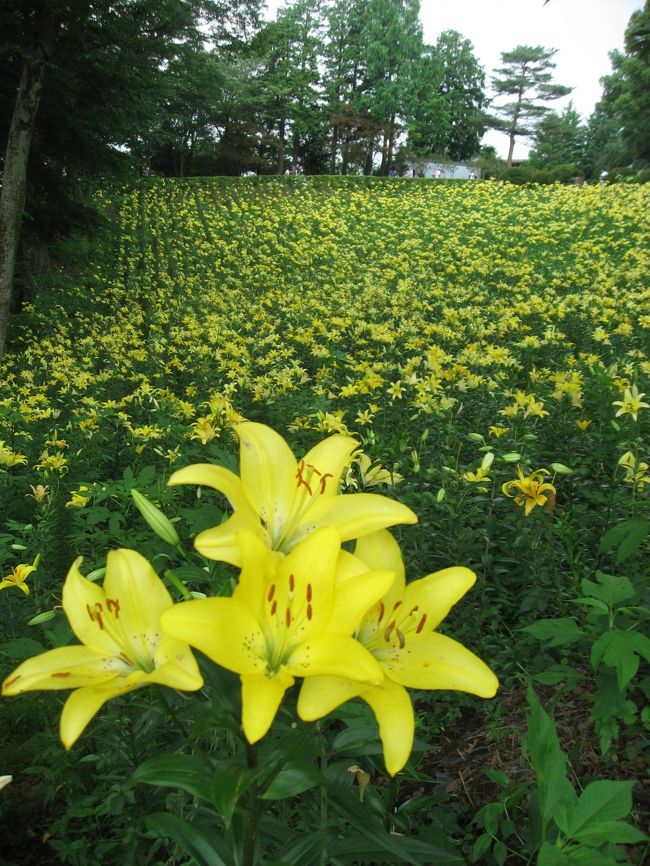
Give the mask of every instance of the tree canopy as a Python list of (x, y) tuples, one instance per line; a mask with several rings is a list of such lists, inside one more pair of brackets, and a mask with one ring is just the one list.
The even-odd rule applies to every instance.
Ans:
[(535, 130), (535, 125), (550, 109), (546, 103), (568, 95), (572, 88), (557, 84), (553, 82), (554, 57), (558, 50), (538, 46), (524, 46), (520, 45), (511, 51), (501, 53), (502, 66), (496, 69), (491, 83), (498, 99), (503, 98), (507, 101), (492, 104), (492, 114), (489, 125), (509, 135), (509, 146), (507, 164), (511, 166), (515, 142), (518, 137), (533, 137)]

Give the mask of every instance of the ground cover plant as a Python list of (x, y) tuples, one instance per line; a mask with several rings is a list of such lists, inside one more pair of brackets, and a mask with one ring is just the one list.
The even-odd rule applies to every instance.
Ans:
[[(7, 863), (135, 864), (494, 863), (584, 864), (644, 863), (648, 747), (650, 404), (649, 192), (641, 185), (574, 187), (303, 177), (264, 179), (153, 180), (96, 194), (104, 222), (100, 234), (60, 241), (57, 270), (35, 279), (32, 299), (16, 317), (10, 351), (0, 363), (0, 651), (7, 698), (2, 703), (2, 770), (15, 777), (0, 794), (2, 814), (12, 828)], [(258, 572), (275, 577), (264, 589), (271, 608), (276, 585), (293, 598), (295, 583), (311, 608), (313, 590), (294, 577), (324, 550), (341, 564), (318, 579), (340, 600), (343, 579), (371, 573), (373, 587), (349, 595), (347, 655), (390, 647), (389, 667), (328, 668), (338, 687), (284, 665), (271, 697), (213, 639), (213, 630), (243, 641), (233, 624)], [(148, 654), (128, 684), (123, 670), (101, 698), (82, 699), (89, 682), (67, 676), (90, 628), (102, 632), (130, 580), (142, 588), (184, 660), (182, 673)], [(407, 679), (394, 672), (422, 638), (441, 641), (467, 676)], [(68, 692), (27, 692), (24, 662), (53, 650), (48, 677), (74, 690), (62, 718), (62, 748), (55, 718)], [(409, 621), (383, 619), (385, 607), (424, 592), (421, 577), (452, 573), (424, 622), (416, 598)], [(152, 613), (140, 612), (141, 634), (159, 634)], [(401, 571), (403, 558), (406, 588), (381, 583)], [(200, 623), (219, 609), (220, 631)], [(52, 687), (42, 676), (27, 688)]]

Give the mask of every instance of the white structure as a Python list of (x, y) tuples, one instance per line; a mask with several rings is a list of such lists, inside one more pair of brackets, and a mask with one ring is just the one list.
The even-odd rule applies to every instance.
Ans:
[(419, 171), (424, 171), (424, 178), (436, 178), (436, 171), (440, 171), (440, 179), (461, 179), (465, 180), (469, 179), (473, 176), (475, 178), (480, 177), (480, 169), (476, 166), (469, 165), (464, 163), (425, 162), (418, 166)]

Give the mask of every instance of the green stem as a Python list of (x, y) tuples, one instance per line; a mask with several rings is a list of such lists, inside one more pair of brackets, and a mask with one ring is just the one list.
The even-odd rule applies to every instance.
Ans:
[(160, 700), (166, 712), (177, 728), (186, 742), (189, 738), (189, 734), (187, 729), (183, 723), (179, 718), (176, 712), (167, 700), (164, 690), (162, 686), (156, 686), (156, 690)]
[[(319, 825), (321, 829), (327, 827), (328, 813), (328, 793), (325, 785), (320, 785), (320, 801), (319, 805), (320, 817)], [(325, 748), (325, 739), (322, 733), (320, 723), (316, 723), (320, 738), (320, 769), (322, 774), (325, 775), (328, 764), (328, 759), (327, 752)], [(324, 845), (320, 855), (319, 866), (327, 866), (328, 848)]]
[[(257, 827), (259, 818), (261, 793), (258, 783), (254, 780), (249, 787), (247, 801), (248, 806), (244, 816), (242, 853), (242, 866), (254, 866), (257, 835)], [(253, 770), (257, 768), (257, 751), (255, 745), (246, 745), (247, 762), (249, 769)]]

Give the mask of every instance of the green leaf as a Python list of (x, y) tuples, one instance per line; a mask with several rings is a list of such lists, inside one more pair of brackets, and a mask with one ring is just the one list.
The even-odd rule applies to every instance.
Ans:
[(645, 646), (644, 637), (638, 633), (630, 632), (618, 629), (611, 629), (599, 637), (592, 646), (591, 663), (595, 672), (603, 661), (608, 667), (616, 669), (619, 687), (622, 691), (635, 675), (638, 669), (639, 663), (638, 649), (642, 651), (645, 657), (646, 651), (650, 651), (650, 642)]
[(130, 779), (130, 784), (137, 784), (144, 783), (156, 786), (179, 788), (192, 795), (211, 802), (211, 786), (213, 771), (212, 765), (204, 759), (200, 759), (196, 756), (180, 754), (171, 754), (153, 757), (142, 763), (133, 773)]
[(477, 863), (489, 849), (492, 843), (493, 836), (488, 833), (482, 833), (476, 840), (473, 847), (471, 855), (471, 863)]
[(333, 857), (352, 858), (355, 863), (374, 863), (387, 861), (386, 855), (390, 854), (390, 863), (404, 863), (414, 866), (418, 864), (435, 864), (435, 866), (461, 866), (463, 860), (457, 855), (425, 841), (395, 834), (387, 833), (382, 829), (370, 838), (366, 834), (334, 840), (327, 850)]
[(537, 862), (537, 866), (569, 866), (569, 861), (560, 847), (545, 841), (539, 852)]
[(596, 846), (607, 842), (612, 843), (627, 844), (645, 841), (649, 838), (633, 825), (620, 821), (598, 821), (592, 826), (588, 826), (571, 837), (582, 843)]
[(573, 618), (559, 618), (555, 619), (543, 619), (521, 629), (521, 630), (530, 634), (537, 639), (547, 641), (549, 647), (565, 646), (576, 642), (584, 635), (584, 631), (579, 627)]
[(599, 570), (596, 573), (598, 584), (586, 579), (582, 580), (581, 585), (582, 592), (586, 595), (591, 596), (602, 601), (608, 608), (616, 606), (620, 602), (632, 598), (635, 594), (635, 589), (628, 577), (609, 575)]
[(632, 791), (635, 781), (621, 781), (600, 780), (590, 783), (582, 792), (576, 806), (569, 814), (568, 826), (561, 828), (570, 838), (579, 839), (587, 829), (596, 829), (598, 825), (604, 822), (610, 822), (626, 816), (632, 808)]
[(323, 849), (327, 848), (332, 838), (332, 833), (327, 827), (304, 835), (293, 834), (288, 844), (278, 854), (282, 861), (289, 863), (293, 866), (311, 866), (319, 860), (319, 856)]
[(234, 760), (220, 761), (216, 766), (211, 783), (211, 793), (212, 801), (224, 821), (225, 827), (229, 829), (238, 800), (245, 791), (250, 781), (250, 775), (243, 766)]
[(492, 854), (498, 865), (499, 866), (503, 866), (506, 860), (508, 855), (508, 851), (507, 847), (503, 842), (499, 840), (494, 845)]
[(576, 800), (576, 794), (567, 777), (567, 759), (559, 744), (555, 724), (543, 709), (533, 689), (529, 686), (527, 696), (529, 710), (528, 719), (528, 750), (537, 775), (539, 808), (543, 823), (547, 824), (559, 807), (573, 805)]
[[(599, 548), (599, 552), (603, 553), (607, 552), (617, 545), (619, 545), (619, 550), (617, 556), (617, 564), (622, 561), (639, 546), (644, 537), (650, 532), (650, 522), (641, 518), (636, 517), (624, 521), (613, 527), (602, 537)], [(624, 556), (620, 556), (622, 548), (624, 552)], [(635, 545), (628, 550), (630, 544)]]
[(645, 538), (650, 532), (650, 522), (636, 518), (628, 522), (632, 524), (628, 533), (621, 543), (617, 552), (616, 561), (617, 565), (621, 563), (635, 552), (641, 545)]
[(289, 761), (276, 776), (264, 793), (261, 798), (270, 800), (283, 799), (295, 796), (310, 788), (321, 785), (327, 785), (327, 780), (314, 763), (303, 761)]
[(198, 866), (229, 866), (228, 862), (218, 853), (217, 848), (221, 848), (223, 854), (225, 854), (223, 841), (214, 833), (191, 824), (176, 815), (168, 813), (155, 813), (145, 818), (145, 823), (148, 829), (156, 835), (165, 838), (170, 838), (186, 853), (195, 860)]
[(331, 746), (332, 752), (350, 754), (354, 756), (382, 754), (383, 752), (381, 742), (378, 735), (378, 729), (374, 727), (362, 725), (348, 728), (336, 736)]
[(43, 645), (37, 641), (29, 637), (21, 637), (4, 641), (1, 646), (1, 653), (13, 661), (20, 660), (42, 653), (44, 649)]

